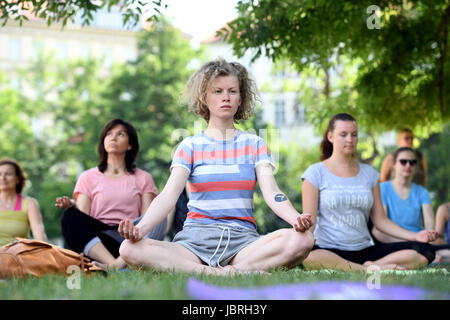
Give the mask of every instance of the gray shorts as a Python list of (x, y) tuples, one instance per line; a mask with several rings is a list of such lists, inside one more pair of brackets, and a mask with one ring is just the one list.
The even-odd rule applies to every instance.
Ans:
[(225, 266), (229, 263), (238, 252), (253, 242), (259, 239), (260, 235), (254, 230), (247, 228), (227, 225), (225, 224), (205, 224), (191, 223), (185, 225), (181, 231), (176, 234), (173, 241), (182, 245), (192, 252), (204, 262), (212, 267)]

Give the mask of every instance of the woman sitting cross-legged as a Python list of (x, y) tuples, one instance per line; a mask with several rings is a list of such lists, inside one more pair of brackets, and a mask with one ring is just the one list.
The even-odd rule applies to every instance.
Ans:
[[(407, 147), (401, 147), (396, 150), (393, 155), (393, 178), (389, 181), (380, 184), (380, 189), (383, 206), (388, 218), (401, 227), (413, 232), (418, 232), (424, 230), (436, 230), (439, 236), (443, 229), (439, 227), (437, 222), (435, 228), (434, 215), (429, 194), (425, 188), (412, 182), (416, 172), (417, 162), (417, 155), (414, 149)], [(386, 243), (404, 241), (404, 240), (386, 234), (375, 227), (373, 227), (371, 231), (375, 242)], [(449, 246), (442, 243), (437, 239), (432, 243), (436, 253), (436, 258), (433, 262), (439, 262), (444, 257), (449, 257)]]
[(35, 240), (47, 241), (47, 239), (41, 214), (39, 207), (38, 201), (34, 198), (22, 195), (22, 191), (25, 185), (26, 177), (21, 165), (16, 161), (12, 159), (4, 159), (0, 161), (0, 247), (16, 240), (16, 237), (29, 238), (30, 230)]
[[(384, 210), (390, 220), (403, 228), (413, 232), (418, 232), (425, 229), (430, 230), (434, 230), (434, 215), (429, 194), (425, 188), (412, 182), (414, 175), (417, 162), (416, 153), (412, 148), (406, 147), (401, 147), (396, 150), (393, 155), (393, 171), (394, 175), (391, 180), (380, 184), (380, 192)], [(383, 243), (403, 241), (405, 240), (390, 236), (373, 227), (372, 234), (377, 240)]]
[[(435, 255), (433, 247), (427, 243), (436, 239), (436, 232), (429, 230), (414, 232), (401, 228), (386, 217), (382, 206), (378, 182), (379, 174), (372, 166), (358, 162), (355, 154), (358, 140), (358, 131), (355, 119), (350, 114), (342, 113), (334, 116), (330, 121), (321, 144), (321, 162), (311, 165), (302, 176), (303, 184), (302, 193), (303, 211), (312, 214), (315, 229), (314, 234), (317, 243), (303, 264), (306, 269), (329, 268), (344, 270), (365, 270), (370, 265), (376, 265), (382, 268), (389, 268), (410, 269), (425, 266), (434, 260)], [(402, 242), (383, 244), (374, 244), (367, 225), (369, 216), (378, 229), (389, 235), (406, 241)]]
[[(139, 144), (136, 130), (131, 124), (121, 119), (114, 119), (107, 123), (101, 132), (98, 146), (98, 150), (100, 158), (98, 166), (82, 173), (78, 180), (74, 190), (74, 198), (76, 202), (76, 207), (73, 200), (65, 196), (56, 199), (56, 206), (65, 209), (62, 216), (62, 233), (68, 246), (76, 252), (82, 252), (87, 256), (96, 261), (98, 265), (108, 268), (115, 269), (125, 267), (125, 263), (119, 255), (119, 247), (124, 239), (118, 232), (119, 222), (124, 219), (130, 219), (137, 223), (158, 192), (150, 174), (136, 167), (135, 160), (139, 150)], [(166, 219), (150, 230), (146, 236), (154, 239), (163, 240), (166, 230)]]
[[(186, 96), (195, 112), (207, 121), (208, 127), (204, 132), (184, 139), (174, 154), (170, 176), (163, 190), (153, 201), (143, 218), (136, 226), (129, 221), (121, 221), (119, 231), (127, 240), (121, 244), (120, 254), (129, 265), (164, 270), (224, 275), (243, 272), (264, 272), (278, 266), (295, 267), (307, 256), (313, 245), (313, 236), (308, 230), (311, 226), (310, 215), (299, 214), (278, 187), (273, 174), (273, 165), (267, 145), (262, 138), (236, 129), (234, 123), (249, 117), (254, 101), (255, 87), (245, 68), (240, 64), (219, 59), (205, 64), (191, 77), (185, 89)], [(143, 239), (143, 235), (165, 218), (174, 206), (188, 179), (190, 183), (189, 211), (183, 228), (171, 242)], [(253, 210), (253, 194), (257, 180), (266, 203), (276, 214), (289, 223), (293, 228), (278, 230), (262, 237), (257, 233)]]

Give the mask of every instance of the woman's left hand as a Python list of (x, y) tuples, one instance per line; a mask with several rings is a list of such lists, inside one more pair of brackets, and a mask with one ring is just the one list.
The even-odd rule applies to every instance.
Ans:
[(300, 232), (304, 232), (311, 228), (313, 224), (311, 218), (312, 220), (312, 218), (311, 214), (305, 213), (303, 213), (297, 217), (297, 223), (293, 223), (295, 224), (293, 226), (295, 231)]
[(434, 230), (423, 230), (415, 234), (414, 240), (420, 242), (426, 243), (431, 242), (437, 239), (438, 235), (436, 231)]

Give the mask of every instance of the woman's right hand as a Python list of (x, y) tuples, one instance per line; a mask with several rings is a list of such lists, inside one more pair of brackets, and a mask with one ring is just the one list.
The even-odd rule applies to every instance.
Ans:
[(119, 234), (126, 239), (135, 242), (140, 240), (144, 237), (141, 235), (141, 231), (140, 228), (136, 227), (132, 221), (128, 220), (122, 220), (119, 225), (118, 230)]
[(434, 230), (423, 230), (415, 234), (414, 241), (416, 241), (426, 243), (431, 242), (436, 240), (438, 236), (437, 232)]
[(56, 198), (56, 201), (55, 206), (60, 208), (62, 209), (66, 209), (75, 206), (75, 201), (66, 196), (64, 196)]

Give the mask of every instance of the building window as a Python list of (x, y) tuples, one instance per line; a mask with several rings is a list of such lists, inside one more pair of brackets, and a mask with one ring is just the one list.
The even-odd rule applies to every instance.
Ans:
[(300, 124), (304, 123), (305, 119), (305, 109), (301, 106), (297, 104), (296, 103), (293, 107), (294, 117), (293, 116), (295, 125), (296, 124)]
[(10, 46), (9, 55), (11, 60), (20, 60), (21, 58), (21, 44), (19, 39), (10, 39)]
[(66, 59), (68, 55), (68, 51), (67, 46), (65, 43), (59, 42), (57, 48), (57, 58), (61, 60), (62, 60)]
[[(139, 23), (137, 26), (125, 28), (124, 25), (122, 13), (119, 11), (101, 9), (93, 13), (93, 18), (89, 25), (90, 27), (97, 28), (115, 30), (126, 30), (126, 29), (134, 31), (139, 31), (140, 29)], [(75, 18), (76, 24), (82, 24), (84, 20), (80, 11)]]
[(38, 41), (34, 41), (33, 44), (33, 48), (34, 50), (33, 55), (33, 59), (34, 61), (38, 61), (39, 59), (40, 53), (41, 55), (43, 50), (43, 46), (42, 42)]
[(105, 49), (105, 53), (104, 58), (103, 65), (107, 68), (111, 67), (113, 64), (114, 59), (113, 58), (113, 48), (109, 47)]
[(275, 103), (275, 125), (278, 126), (282, 126), (286, 123), (285, 104), (284, 100), (276, 100)]
[(85, 44), (82, 44), (80, 48), (80, 52), (81, 58), (87, 60), (89, 59), (91, 54), (90, 51), (89, 45)]
[(136, 50), (132, 49), (128, 49), (127, 52), (127, 61), (131, 61), (132, 62), (136, 60), (137, 58), (137, 54)]

